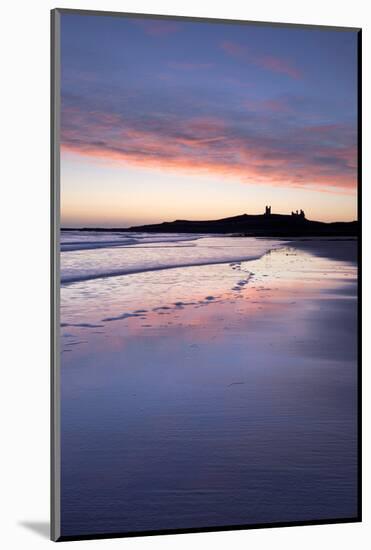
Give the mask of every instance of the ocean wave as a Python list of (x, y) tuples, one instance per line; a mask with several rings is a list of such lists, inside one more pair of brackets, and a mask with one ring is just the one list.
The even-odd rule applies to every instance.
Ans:
[(94, 249), (112, 247), (119, 247), (131, 245), (139, 243), (134, 239), (127, 239), (124, 241), (113, 240), (101, 241), (87, 241), (65, 242), (61, 242), (60, 246), (61, 252), (74, 251)]
[[(132, 239), (141, 244), (116, 244), (116, 237), (108, 240), (115, 242), (114, 246), (106, 246), (108, 238), (90, 239), (84, 246), (93, 246), (95, 242), (99, 244), (99, 249), (72, 250), (61, 254), (61, 283), (65, 285), (85, 281), (137, 274), (163, 270), (230, 263), (233, 270), (241, 270), (240, 262), (258, 259), (270, 250), (282, 245), (285, 242), (269, 239), (264, 239), (223, 236), (167, 235), (133, 234)], [(81, 240), (74, 236), (75, 243), (70, 239), (70, 245), (80, 246)], [(243, 284), (237, 285), (242, 288)]]
[(85, 233), (76, 231), (67, 232), (62, 230), (60, 245), (61, 252), (67, 252), (83, 250), (89, 250), (102, 248), (142, 246), (151, 245), (168, 245), (174, 243), (179, 243), (193, 241), (200, 239), (202, 235), (178, 234), (163, 234), (133, 233), (127, 234), (111, 232), (107, 234), (100, 234), (93, 232), (89, 232)]
[[(115, 269), (104, 271), (98, 271), (86, 273), (80, 273), (69, 275), (61, 276), (61, 284), (69, 284), (97, 279), (137, 274), (170, 269), (174, 269), (212, 265), (227, 264), (231, 262), (230, 258), (212, 260), (208, 259), (195, 261), (187, 263), (178, 262), (174, 264), (146, 266), (139, 266), (128, 268)], [(250, 255), (234, 259), (234, 261), (248, 261), (255, 260), (262, 256), (266, 251), (265, 250), (262, 254)]]

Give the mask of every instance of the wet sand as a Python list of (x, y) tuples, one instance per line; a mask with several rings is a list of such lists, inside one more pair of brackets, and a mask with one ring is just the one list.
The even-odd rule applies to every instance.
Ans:
[(255, 261), (174, 269), (78, 283), (62, 288), (62, 535), (75, 534), (247, 524), (356, 517), (357, 511), (356, 417), (357, 409), (357, 322), (355, 241), (293, 241)]
[(300, 250), (306, 251), (314, 255), (340, 261), (350, 262), (356, 265), (357, 261), (357, 239), (349, 237), (343, 237), (332, 238), (318, 237), (320, 238), (304, 239), (296, 239), (289, 242), (291, 245)]

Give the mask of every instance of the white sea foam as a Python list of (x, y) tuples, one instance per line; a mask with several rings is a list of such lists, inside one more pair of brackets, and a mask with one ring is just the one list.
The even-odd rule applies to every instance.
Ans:
[(101, 248), (122, 247), (136, 245), (155, 245), (159, 243), (163, 244), (167, 242), (172, 243), (194, 241), (200, 237), (196, 235), (166, 234), (159, 235), (159, 234), (128, 232), (120, 232), (78, 231), (80, 230), (66, 231), (61, 230), (60, 247), (62, 252)]
[[(126, 234), (108, 233), (97, 239), (97, 234), (87, 234), (82, 240), (80, 235), (62, 234), (61, 242), (65, 245), (75, 245), (79, 247), (73, 250), (69, 249), (61, 252), (61, 284), (68, 284), (88, 280), (185, 267), (219, 264), (259, 258), (269, 250), (278, 246), (282, 245), (282, 241), (270, 239), (246, 238), (242, 237), (178, 234), (157, 234), (153, 235), (144, 233)], [(130, 242), (135, 239), (135, 243)]]

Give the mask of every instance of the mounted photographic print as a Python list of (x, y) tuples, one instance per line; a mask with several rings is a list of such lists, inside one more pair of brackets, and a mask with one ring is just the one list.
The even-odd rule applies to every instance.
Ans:
[(360, 521), (360, 293), (360, 176), (361, 168), (360, 87), (361, 29), (67, 10), (52, 11), (52, 539), (62, 540)]

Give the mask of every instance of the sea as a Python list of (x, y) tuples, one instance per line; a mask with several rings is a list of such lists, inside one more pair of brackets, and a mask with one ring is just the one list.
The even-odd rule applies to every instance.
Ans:
[[(357, 516), (357, 267), (354, 262), (305, 251), (285, 240), (233, 236), (77, 231), (61, 231), (61, 283), (60, 338), (61, 376), (61, 520), (62, 536), (162, 531), (352, 518)], [(337, 240), (332, 249), (343, 246)]]

